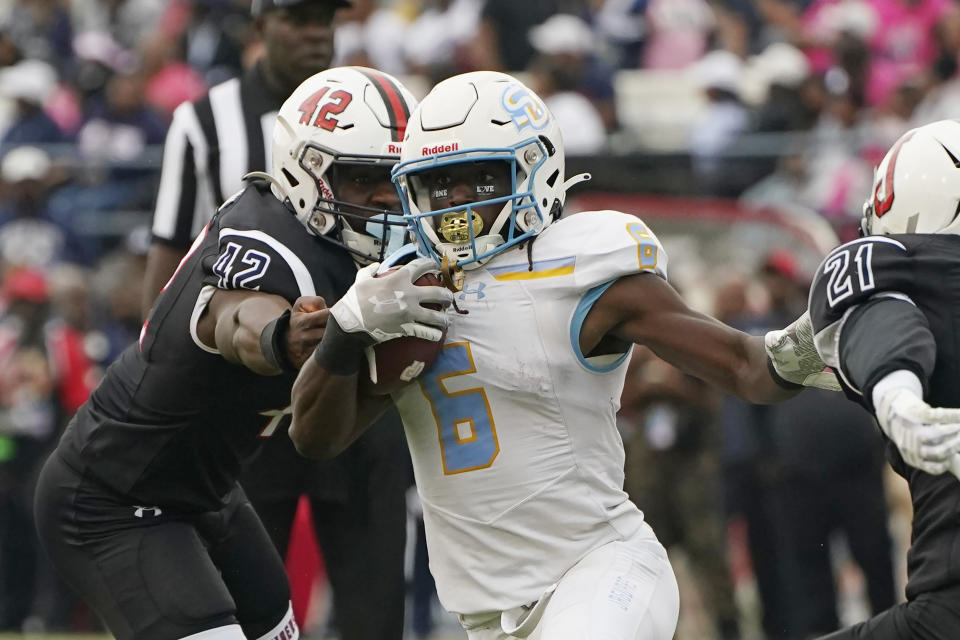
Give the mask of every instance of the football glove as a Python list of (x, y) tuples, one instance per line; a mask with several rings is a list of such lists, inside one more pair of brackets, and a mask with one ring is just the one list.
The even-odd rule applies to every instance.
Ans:
[[(445, 310), (453, 301), (453, 292), (441, 286), (423, 286), (414, 284), (422, 275), (438, 269), (432, 259), (420, 258), (375, 277), (380, 264), (374, 263), (359, 270), (354, 283), (347, 292), (330, 310), (340, 328), (347, 334), (362, 334), (367, 346), (404, 336), (411, 336), (433, 341), (440, 340), (449, 321)], [(425, 304), (436, 305), (436, 308), (426, 308)]]
[(910, 389), (899, 387), (890, 390), (883, 394), (876, 405), (876, 416), (882, 430), (894, 443), (907, 464), (928, 473), (937, 475), (949, 470), (956, 475), (960, 470), (957, 459), (960, 449), (960, 409), (931, 407)]
[(765, 334), (764, 339), (766, 352), (773, 366), (775, 373), (783, 379), (792, 384), (810, 387), (816, 387), (833, 391), (840, 391), (840, 385), (833, 370), (828, 367), (820, 357), (814, 343), (814, 334), (808, 311), (805, 311), (800, 317), (784, 329), (771, 331)]
[(951, 458), (949, 472), (960, 480), (960, 453), (955, 453)]

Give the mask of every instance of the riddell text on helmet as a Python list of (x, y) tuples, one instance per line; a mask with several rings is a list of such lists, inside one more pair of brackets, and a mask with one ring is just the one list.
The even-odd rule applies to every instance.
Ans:
[(443, 143), (428, 147), (422, 147), (421, 155), (431, 155), (456, 151), (459, 151), (459, 142), (451, 142), (449, 143)]

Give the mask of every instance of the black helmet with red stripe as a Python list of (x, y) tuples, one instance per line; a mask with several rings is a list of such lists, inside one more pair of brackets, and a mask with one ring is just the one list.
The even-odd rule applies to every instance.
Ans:
[(398, 160), (408, 118), (416, 103), (411, 93), (397, 80), (388, 74), (362, 67), (340, 67), (324, 71), (305, 80), (282, 105), (274, 126), (271, 175), (275, 196), (288, 202), (309, 232), (344, 246), (362, 263), (378, 261), (405, 241), (405, 224), (397, 212), (345, 202), (337, 191), (336, 171), (349, 167), (382, 168), (387, 176)]

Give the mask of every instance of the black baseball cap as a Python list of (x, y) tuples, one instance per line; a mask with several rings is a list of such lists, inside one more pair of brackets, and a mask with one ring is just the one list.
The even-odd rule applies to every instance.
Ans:
[(251, 16), (259, 16), (265, 11), (272, 9), (286, 8), (308, 3), (309, 2), (318, 3), (322, 2), (331, 5), (335, 8), (351, 7), (351, 2), (348, 0), (252, 0), (251, 5)]

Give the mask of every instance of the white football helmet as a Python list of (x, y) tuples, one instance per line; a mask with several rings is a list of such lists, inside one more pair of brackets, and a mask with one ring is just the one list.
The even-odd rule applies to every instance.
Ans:
[(339, 67), (318, 73), (305, 80), (284, 103), (278, 112), (273, 133), (271, 181), (275, 195), (283, 201), (288, 201), (299, 219), (311, 233), (345, 247), (360, 264), (381, 260), (386, 254), (403, 245), (406, 238), (406, 223), (398, 213), (346, 203), (338, 199), (331, 177), (331, 169), (339, 165), (381, 165), (387, 173), (399, 159), (401, 144), (410, 114), (417, 103), (411, 93), (397, 80), (388, 74), (362, 67)]
[(945, 233), (960, 234), (960, 129), (960, 120), (942, 120), (910, 130), (895, 142), (875, 171), (872, 192), (864, 205), (864, 215), (861, 222), (861, 232), (865, 235), (878, 235), (908, 233)]
[[(538, 96), (514, 77), (499, 72), (481, 71), (458, 75), (436, 85), (411, 116), (399, 164), (394, 168), (393, 178), (400, 191), (402, 205), (422, 254), (467, 269), (478, 267), (500, 252), (541, 232), (560, 215), (568, 186), (589, 176), (581, 176), (564, 183), (564, 148), (558, 123)], [(511, 193), (463, 205), (432, 211), (426, 187), (417, 175), (443, 166), (487, 161), (502, 161), (510, 164)], [(478, 236), (484, 226), (474, 207), (502, 203), (502, 208), (491, 227)]]

